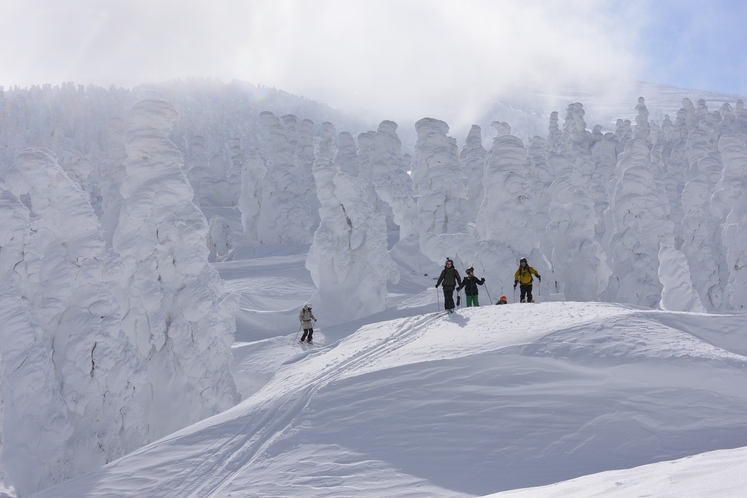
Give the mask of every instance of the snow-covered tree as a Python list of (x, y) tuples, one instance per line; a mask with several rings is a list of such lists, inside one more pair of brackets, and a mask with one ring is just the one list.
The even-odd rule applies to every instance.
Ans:
[(526, 255), (533, 249), (535, 238), (533, 226), (531, 198), (525, 176), (526, 150), (521, 139), (509, 134), (503, 134), (495, 138), (487, 159), (484, 180), (485, 193), (476, 222), (476, 232), (481, 240), (495, 240), (503, 242), (515, 249), (518, 255)]
[(244, 234), (247, 239), (253, 242), (259, 242), (258, 227), (261, 210), (262, 190), (264, 178), (267, 172), (267, 167), (257, 151), (253, 149), (249, 149), (246, 154), (245, 160), (242, 166), (241, 182), (241, 193), (239, 199), (239, 208), (241, 212), (241, 218)]
[(357, 153), (359, 168), (357, 177), (370, 184), (372, 179), (373, 154), (375, 141), (375, 131), (368, 131), (358, 135), (358, 149)]
[(593, 174), (595, 170), (595, 165), (591, 157), (591, 149), (593, 145), (593, 138), (591, 133), (586, 128), (586, 123), (584, 119), (585, 112), (581, 103), (577, 102), (568, 105), (565, 119), (562, 139), (563, 141), (561, 152), (569, 158), (573, 168), (572, 178), (575, 185), (584, 186), (593, 180)]
[(594, 144), (592, 148), (592, 159), (595, 165), (595, 181), (596, 190), (592, 189), (589, 194), (593, 201), (598, 220), (596, 231), (596, 236), (597, 240), (601, 240), (605, 231), (604, 214), (609, 205), (609, 198), (608, 193), (610, 189), (610, 182), (614, 181), (615, 175), (615, 167), (617, 163), (617, 154), (616, 150), (617, 138), (614, 133), (608, 132), (603, 135), (602, 140)]
[(12, 483), (21, 495), (28, 495), (59, 482), (68, 472), (65, 463), (65, 449), (62, 441), (70, 437), (74, 429), (67, 415), (67, 409), (59, 388), (49, 339), (39, 325), (33, 302), (22, 295), (21, 290), (29, 285), (29, 270), (38, 274), (39, 256), (25, 254), (26, 238), (30, 232), (29, 210), (4, 185), (0, 185), (0, 245), (0, 316), (3, 326), (0, 330), (0, 395), (3, 401), (2, 458), (6, 483)]
[(339, 133), (337, 141), (337, 152), (333, 161), (340, 167), (341, 171), (355, 177), (359, 177), (360, 161), (357, 154), (357, 148), (353, 136), (348, 132), (342, 131), (344, 132)]
[(196, 193), (194, 202), (202, 206), (233, 206), (237, 205), (240, 189), (240, 179), (242, 158), (241, 142), (237, 137), (229, 138), (227, 133), (220, 129), (211, 132), (219, 136), (207, 137), (196, 135), (191, 138), (187, 155), (190, 160), (185, 165), (189, 181)]
[(395, 264), (387, 252), (386, 226), (382, 213), (376, 213), (368, 202), (365, 194), (366, 182), (342, 172), (332, 159), (335, 155), (335, 131), (331, 123), (324, 123), (313, 168), (320, 204), (321, 223), (314, 235), (314, 240), (306, 261), (306, 265), (318, 290), (314, 299), (317, 303), (317, 316), (324, 316), (327, 323), (338, 323), (351, 320), (384, 310), (386, 305), (386, 281), (397, 282), (399, 277)]
[(612, 232), (607, 252), (610, 257), (610, 267), (613, 273), (606, 291), (606, 299), (615, 302), (622, 302), (650, 307), (656, 307), (661, 299), (661, 284), (658, 278), (659, 256), (660, 245), (673, 246), (673, 227), (668, 218), (669, 208), (663, 183), (654, 164), (650, 161), (648, 129), (640, 123), (645, 119), (645, 113), (639, 108), (639, 135), (628, 141), (616, 167), (617, 182), (608, 212), (610, 216), (607, 231)]
[[(294, 154), (294, 143), (296, 139), (271, 112), (262, 112), (260, 118), (269, 135), (266, 144), (267, 171), (262, 186), (262, 206), (257, 227), (259, 239), (264, 245), (293, 244), (306, 244), (310, 242), (317, 215), (309, 204), (306, 195), (309, 187), (298, 174)], [(289, 123), (293, 121), (286, 119)]]
[[(295, 145), (294, 157), (295, 167), (294, 174), (302, 187), (302, 194), (313, 218), (312, 225), (312, 233), (319, 224), (319, 219), (318, 210), (320, 206), (316, 192), (316, 187), (312, 170), (315, 157), (314, 134), (314, 122), (309, 119), (303, 119), (297, 126), (298, 133)], [(289, 116), (294, 120), (296, 116)]]
[(224, 292), (222, 280), (208, 261), (207, 220), (192, 202), (193, 192), (182, 170), (181, 154), (168, 137), (177, 114), (172, 104), (157, 100), (143, 100), (135, 105), (130, 113), (126, 138), (126, 175), (121, 190), (125, 200), (112, 245), (123, 261), (122, 287), (130, 291), (119, 298), (124, 317), (123, 328), (147, 366), (147, 422), (150, 438), (154, 439), (231, 407), (239, 399), (229, 367), (235, 323), (235, 298)]
[(659, 305), (661, 309), (673, 311), (706, 312), (692, 283), (691, 273), (686, 259), (683, 253), (672, 246), (662, 244), (658, 255), (659, 261), (658, 277), (662, 285), (661, 298)]
[(418, 196), (418, 233), (423, 234), (430, 232), (437, 233), (465, 233), (467, 229), (466, 222), (468, 207), (458, 156), (456, 141), (447, 135), (449, 128), (445, 122), (431, 118), (423, 118), (415, 123), (418, 138), (415, 147), (411, 174)]
[[(184, 161), (184, 169), (191, 185), (199, 192), (204, 180), (209, 178), (213, 174), (210, 170), (210, 159), (206, 145), (206, 141), (204, 137), (198, 134), (193, 134), (187, 141), (187, 150)], [(200, 203), (200, 196), (197, 194), (195, 201)]]
[(358, 177), (365, 182), (365, 188), (367, 202), (372, 206), (374, 210), (377, 210), (380, 200), (374, 186), (374, 159), (376, 140), (376, 132), (369, 131), (358, 135), (358, 147), (357, 155), (359, 167), (358, 173)]
[(559, 115), (557, 111), (553, 111), (550, 115), (549, 121), (548, 132), (547, 147), (548, 153), (559, 153), (562, 147), (563, 133), (560, 129), (559, 124)]
[(735, 132), (740, 133), (747, 134), (747, 110), (742, 99), (737, 99), (735, 106)]
[(615, 135), (617, 139), (616, 152), (618, 157), (624, 150), (625, 146), (629, 140), (633, 138), (632, 128), (631, 125), (631, 121), (627, 119), (617, 119), (616, 124)]
[(693, 284), (703, 305), (709, 310), (717, 310), (723, 308), (723, 286), (720, 279), (719, 266), (725, 267), (725, 260), (720, 265), (722, 257), (720, 223), (712, 214), (711, 199), (718, 183), (709, 179), (708, 171), (723, 170), (720, 154), (710, 153), (689, 167), (686, 173), (686, 184), (682, 193), (683, 220), (682, 218), (683, 238), (682, 250), (689, 264)]
[(209, 250), (209, 261), (225, 261), (233, 252), (236, 247), (236, 242), (234, 234), (229, 222), (225, 218), (216, 215), (210, 218), (206, 243)]
[[(134, 348), (121, 328), (122, 313), (114, 293), (121, 291), (114, 280), (118, 267), (113, 255), (107, 251), (98, 220), (90, 203), (88, 194), (69, 178), (49, 152), (37, 149), (20, 152), (7, 177), (9, 190), (17, 197), (25, 198), (33, 214), (26, 227), (22, 227), (23, 208), (5, 192), (3, 207), (11, 228), (8, 253), (3, 254), (4, 266), (17, 260), (4, 274), (3, 343), (9, 342), (3, 362), (11, 368), (20, 354), (35, 358), (29, 366), (33, 370), (9, 371), (3, 377), (3, 396), (5, 408), (5, 457), (10, 480), (25, 494), (97, 468), (148, 442), (141, 402), (145, 369)], [(41, 409), (30, 397), (42, 394), (50, 399), (50, 409)], [(38, 374), (38, 391), (24, 392)], [(59, 398), (64, 404), (64, 416), (60, 417), (57, 405)], [(39, 362), (46, 361), (54, 367), (51, 372)]]
[(119, 117), (112, 117), (107, 121), (108, 145), (106, 157), (99, 163), (97, 172), (101, 178), (100, 185), (102, 200), (102, 212), (100, 220), (108, 247), (111, 247), (113, 235), (117, 225), (123, 200), (120, 190), (121, 183), (126, 175), (124, 164), (126, 157), (126, 153), (124, 144), (125, 120)]
[(581, 188), (575, 186), (569, 177), (563, 176), (553, 182), (549, 190), (552, 200), (550, 211), (550, 222), (547, 226), (547, 235), (553, 245), (552, 256), (553, 272), (559, 286), (559, 291), (564, 293), (566, 299), (576, 301), (597, 301), (606, 287), (610, 272), (606, 264), (606, 258), (600, 244), (595, 238), (595, 229), (596, 219), (593, 202)]
[(720, 140), (718, 146), (722, 156), (724, 167), (723, 176), (719, 184), (720, 189), (714, 196), (728, 211), (722, 230), (722, 239), (726, 252), (726, 261), (729, 274), (724, 296), (725, 301), (731, 309), (747, 309), (747, 148), (745, 144), (745, 136), (742, 134), (722, 136)]
[(469, 208), (469, 221), (474, 222), (477, 217), (483, 195), (483, 178), (487, 153), (482, 144), (482, 131), (480, 127), (473, 124), (467, 136), (465, 144), (459, 152), (459, 157), (464, 175), (466, 179), (467, 197)]
[[(417, 207), (413, 194), (413, 183), (402, 161), (401, 144), (396, 132), (397, 124), (391, 121), (382, 121), (375, 135), (372, 161), (373, 183), (378, 198), (389, 206), (394, 222), (399, 228), (401, 239), (417, 234), (415, 224), (417, 217)], [(378, 211), (386, 214), (387, 210), (379, 208)]]
[(551, 258), (553, 245), (551, 239), (547, 237), (546, 228), (550, 221), (550, 211), (551, 198), (549, 192), (549, 188), (555, 178), (547, 158), (547, 141), (541, 137), (536, 136), (531, 139), (527, 152), (527, 159), (526, 176), (529, 193), (531, 197), (532, 211), (531, 215), (535, 229), (536, 237), (542, 252), (547, 259)]

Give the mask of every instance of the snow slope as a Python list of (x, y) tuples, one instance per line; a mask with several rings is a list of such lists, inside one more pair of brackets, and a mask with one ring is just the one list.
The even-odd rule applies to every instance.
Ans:
[[(261, 389), (235, 408), (171, 435), (98, 470), (49, 489), (36, 496), (480, 496), (501, 491), (542, 485), (604, 471), (634, 467), (720, 449), (747, 446), (747, 376), (746, 315), (739, 314), (713, 315), (657, 311), (604, 303), (547, 303), (462, 309), (449, 317), (435, 311), (431, 289), (416, 297), (384, 314), (401, 317), (383, 322), (381, 313), (359, 329), (349, 324), (319, 330), (324, 345), (294, 346), (293, 334), (249, 343), (268, 364), (276, 361), (277, 371)], [(690, 476), (702, 471), (690, 461), (598, 475), (544, 489), (526, 490), (527, 496), (580, 496), (591, 490), (613, 489), (612, 478), (632, 490), (647, 480), (665, 481), (669, 471)], [(736, 473), (742, 466), (739, 450), (697, 457), (705, 469), (722, 460)]]
[(546, 486), (493, 494), (485, 498), (527, 498), (542, 497), (546, 498), (603, 496), (611, 498), (637, 496), (676, 497), (689, 496), (742, 496), (747, 486), (747, 447), (733, 450), (719, 450), (664, 463), (647, 465), (628, 470), (610, 471)]

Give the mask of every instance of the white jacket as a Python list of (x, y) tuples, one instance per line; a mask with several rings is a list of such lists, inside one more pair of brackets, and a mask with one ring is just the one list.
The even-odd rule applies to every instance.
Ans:
[(313, 314), (311, 309), (303, 307), (299, 314), (299, 320), (302, 324), (304, 329), (312, 328), (313, 324), (316, 320)]

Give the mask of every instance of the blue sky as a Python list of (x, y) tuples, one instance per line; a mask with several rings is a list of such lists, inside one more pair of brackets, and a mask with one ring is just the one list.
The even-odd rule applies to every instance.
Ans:
[(519, 87), (552, 93), (571, 86), (606, 92), (636, 79), (684, 87), (747, 95), (746, 29), (747, 1), (639, 0), (210, 0), (4, 0), (0, 25), (0, 86), (66, 82), (130, 87), (142, 83), (190, 77), (212, 77), (227, 81), (238, 79), (282, 89), (362, 114), (375, 110), (392, 115), (422, 116), (438, 107), (473, 113), (493, 96)]
[(705, 1), (683, 0), (658, 0), (643, 3), (646, 10), (646, 21), (641, 25), (635, 50), (642, 62), (640, 78), (649, 81), (683, 87), (703, 89), (743, 95), (747, 95), (747, 0), (711, 0)]

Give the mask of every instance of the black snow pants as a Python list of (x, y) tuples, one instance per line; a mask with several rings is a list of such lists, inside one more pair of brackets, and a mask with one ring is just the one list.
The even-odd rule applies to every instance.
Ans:
[(455, 289), (454, 287), (449, 287), (443, 286), (444, 300), (444, 308), (447, 310), (454, 309), (455, 305), (453, 297), (453, 293)]
[(521, 284), (520, 287), (520, 293), (521, 291), (520, 298), (521, 302), (525, 302), (525, 296), (526, 298), (526, 302), (533, 302), (532, 289), (532, 284)]
[(301, 339), (301, 342), (303, 342), (307, 339), (310, 343), (312, 340), (313, 332), (313, 328), (308, 328), (310, 329), (304, 329), (304, 332)]

